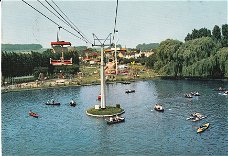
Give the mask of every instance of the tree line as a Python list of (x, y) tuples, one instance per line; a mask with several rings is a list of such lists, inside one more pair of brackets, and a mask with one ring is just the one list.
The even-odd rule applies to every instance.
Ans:
[(151, 43), (147, 44), (143, 43), (144, 44), (138, 44), (136, 47), (136, 49), (138, 49), (142, 51), (148, 51), (152, 49), (157, 48), (159, 45), (159, 43)]
[(2, 51), (6, 51), (19, 50), (38, 50), (42, 48), (42, 45), (38, 44), (1, 44)]
[[(197, 31), (194, 29), (191, 34), (187, 35), (184, 43), (180, 41), (176, 40), (168, 39), (161, 42), (159, 47), (155, 50), (155, 54), (149, 57), (146, 63), (147, 66), (152, 68), (159, 73), (163, 75), (166, 75), (178, 77), (200, 77), (221, 78), (228, 78), (228, 24), (222, 25), (222, 30), (217, 26), (215, 26), (210, 36), (210, 31), (204, 28)], [(191, 38), (188, 37), (191, 36)]]
[(2, 76), (5, 77), (14, 77), (18, 76), (31, 75), (38, 76), (40, 72), (42, 72), (49, 75), (59, 72), (60, 70), (65, 71), (69, 73), (75, 73), (80, 70), (79, 69), (79, 57), (77, 51), (72, 51), (64, 53), (64, 59), (68, 59), (72, 58), (73, 60), (73, 65), (71, 66), (54, 66), (50, 64), (50, 58), (55, 59), (60, 59), (61, 53), (54, 53), (49, 49), (42, 53), (36, 52), (31, 51), (31, 53), (24, 53), (6, 52), (2, 52), (2, 63), (1, 61), (2, 69)]

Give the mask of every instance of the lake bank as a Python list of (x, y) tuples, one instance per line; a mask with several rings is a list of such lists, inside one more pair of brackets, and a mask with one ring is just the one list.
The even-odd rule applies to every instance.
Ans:
[[(34, 85), (34, 82), (23, 83), (22, 86), (24, 87), (21, 87), (21, 84), (19, 84), (12, 86), (12, 85), (9, 87), (1, 88), (1, 92), (2, 94), (10, 92), (15, 92), (31, 90), (40, 90), (53, 88), (63, 88), (77, 86), (85, 86), (100, 85), (100, 80), (94, 80), (93, 77), (90, 77), (86, 79), (81, 81), (76, 80), (78, 81), (67, 79), (61, 79), (65, 82), (61, 84), (59, 84), (55, 81), (61, 80), (59, 79), (53, 79), (45, 81), (44, 82), (40, 84)], [(156, 80), (156, 79), (169, 80), (180, 80), (199, 81), (228, 81), (228, 79), (213, 79), (209, 78), (191, 77), (176, 77), (170, 76), (152, 75), (154, 76), (142, 77), (137, 77), (133, 79), (128, 78), (121, 76), (122, 77), (114, 80), (107, 80), (106, 83), (107, 84), (122, 83), (126, 81), (134, 82), (137, 81)]]
[[(98, 81), (83, 81), (80, 83), (72, 83), (71, 80), (67, 79), (64, 79), (64, 83), (62, 84), (58, 84), (57, 85), (56, 80), (52, 79), (54, 80), (50, 80), (47, 82), (43, 82), (43, 84), (41, 85), (30, 85), (30, 82), (28, 82), (26, 86), (20, 87), (19, 87), (15, 85), (10, 87), (2, 88), (1, 89), (1, 93), (16, 92), (21, 91), (34, 90), (38, 90), (54, 88), (63, 88), (77, 86), (85, 86), (100, 85), (100, 82)], [(122, 83), (126, 81), (135, 82), (133, 81), (138, 81), (149, 80), (158, 79), (158, 77), (147, 77), (149, 78), (126, 79), (109, 81), (106, 81), (106, 84)], [(33, 83), (32, 81), (31, 83)]]
[[(80, 68), (81, 74), (71, 78), (57, 79), (49, 79), (42, 81), (38, 81), (38, 80), (31, 82), (16, 84), (14, 84), (6, 86), (2, 86), (1, 89), (1, 93), (8, 93), (6, 92), (29, 90), (52, 88), (58, 88), (76, 86), (100, 85), (100, 79), (99, 70), (100, 70), (99, 66), (91, 67), (87, 66), (83, 66)], [(113, 75), (115, 74), (106, 75), (106, 83), (120, 83), (124, 81), (136, 81), (145, 80), (156, 79), (157, 77), (157, 73), (153, 70), (145, 68), (144, 66), (134, 65), (135, 66), (130, 66), (128, 70), (128, 74), (122, 75)]]

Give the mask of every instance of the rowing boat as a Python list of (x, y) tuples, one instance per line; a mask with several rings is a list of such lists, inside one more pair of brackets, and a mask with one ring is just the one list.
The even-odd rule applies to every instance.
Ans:
[(207, 128), (208, 130), (209, 124), (210, 123), (207, 123), (202, 125), (197, 129), (197, 133), (200, 133), (206, 130)]
[(29, 114), (29, 115), (33, 117), (38, 118), (40, 116), (38, 114), (30, 111)]

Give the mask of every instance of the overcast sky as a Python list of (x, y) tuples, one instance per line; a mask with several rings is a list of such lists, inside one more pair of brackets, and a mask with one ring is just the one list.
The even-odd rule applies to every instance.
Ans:
[[(203, 27), (213, 30), (214, 25), (222, 26), (222, 24), (227, 24), (227, 1), (183, 1), (135, 1), (131, 0), (127, 1), (119, 0), (119, 4), (117, 20), (117, 24), (119, 43), (123, 46), (134, 48), (138, 44), (160, 42), (169, 38), (184, 41), (185, 36), (194, 29), (199, 29)], [(45, 48), (50, 48), (50, 42), (56, 41), (56, 33), (59, 27), (50, 21), (21, 1), (15, 1), (3, 0), (2, 4), (2, 39), (2, 43), (20, 44), (33, 43), (41, 44)], [(93, 38), (92, 33), (94, 33), (100, 38), (106, 38), (109, 33), (113, 32), (115, 15), (116, 4), (116, 0), (106, 1), (78, 1), (74, 0), (68, 1), (59, 1), (53, 0), (69, 18), (89, 40), (93, 42)], [(26, 1), (30, 4), (63, 27), (79, 36), (75, 31), (68, 27), (64, 23), (54, 16), (37, 1)], [(70, 41), (74, 47), (83, 45), (90, 46), (92, 45), (86, 43), (65, 31), (61, 30), (59, 35), (61, 40)], [(42, 1), (43, 4), (48, 5), (45, 1)], [(47, 1), (54, 5), (52, 1)]]

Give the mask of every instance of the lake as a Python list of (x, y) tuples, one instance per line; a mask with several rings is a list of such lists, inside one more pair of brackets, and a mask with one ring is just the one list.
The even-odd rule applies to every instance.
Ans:
[[(223, 87), (228, 88), (228, 81), (201, 81), (179, 80), (151, 80), (147, 81), (139, 81), (126, 85), (118, 83), (106, 85), (107, 97), (107, 105), (111, 105), (120, 104), (125, 110), (124, 116), (126, 122), (112, 125), (107, 125), (104, 119), (87, 116), (85, 111), (100, 102), (96, 100), (100, 92), (100, 86), (87, 86), (37, 90), (29, 91), (14, 92), (2, 94), (2, 149), (3, 155), (15, 155), (19, 156), (32, 155), (40, 156), (59, 155), (139, 155), (228, 155), (228, 106), (228, 96), (220, 95), (218, 91), (213, 91), (214, 88)], [(208, 117), (198, 122), (192, 122), (186, 119), (192, 112), (199, 112)], [(210, 123), (210, 127), (203, 133), (197, 134), (196, 127), (208, 122)], [(190, 99), (184, 97), (185, 93), (193, 92), (198, 90), (201, 96)], [(44, 103), (53, 98), (62, 104), (59, 106), (47, 106)], [(165, 109), (164, 113), (154, 111), (153, 106), (157, 103), (161, 103)], [(29, 109), (36, 112), (40, 115), (39, 119), (28, 116)], [(77, 107), (72, 107), (68, 105), (72, 98), (77, 101)], [(126, 94), (124, 89), (136, 89), (135, 93)]]

